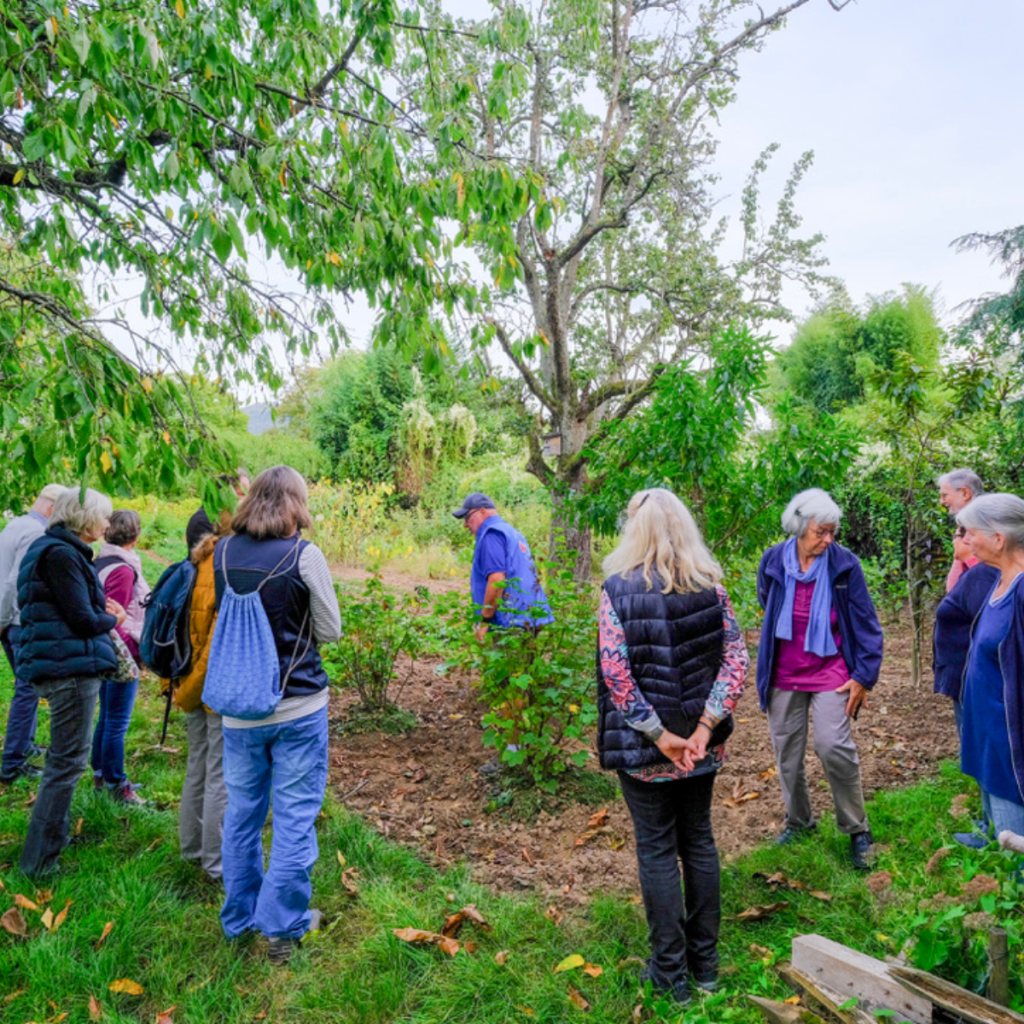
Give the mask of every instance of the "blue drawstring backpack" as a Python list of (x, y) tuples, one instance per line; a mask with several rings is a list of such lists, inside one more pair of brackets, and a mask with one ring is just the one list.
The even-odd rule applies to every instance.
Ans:
[[(299, 558), (299, 540), (255, 590), (247, 594), (238, 594), (229, 584), (227, 570), (227, 549), (230, 538), (225, 538), (221, 561), (225, 586), (213, 634), (202, 699), (209, 708), (220, 715), (245, 720), (258, 720), (271, 716), (280, 701), (294, 666), (300, 658), (299, 642), (283, 679), (275, 639), (259, 592), (288, 558)], [(308, 607), (298, 634), (300, 642), (309, 617)], [(306, 645), (307, 651), (312, 638), (312, 627)]]

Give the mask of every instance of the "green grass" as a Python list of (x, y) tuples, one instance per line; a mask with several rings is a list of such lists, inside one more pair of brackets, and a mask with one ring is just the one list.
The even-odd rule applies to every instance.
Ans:
[[(637, 1004), (637, 959), (648, 952), (642, 910), (627, 894), (602, 893), (553, 924), (538, 897), (497, 894), (473, 882), (463, 866), (441, 874), (409, 851), (384, 840), (354, 815), (328, 803), (319, 826), (321, 855), (314, 874), (314, 899), (333, 922), (284, 969), (271, 969), (259, 941), (230, 946), (220, 933), (218, 891), (178, 858), (175, 809), (184, 770), (183, 720), (176, 714), (166, 746), (158, 750), (161, 705), (152, 691), (138, 706), (129, 736), (130, 774), (159, 806), (127, 810), (90, 791), (86, 779), (76, 795), (71, 820), (83, 819), (81, 842), (64, 853), (64, 871), (50, 884), (54, 913), (72, 899), (66, 921), (55, 935), (45, 932), (38, 913), (24, 911), (30, 936), (22, 941), (0, 931), (0, 1019), (13, 1022), (88, 1021), (90, 995), (103, 1003), (103, 1022), (151, 1021), (172, 1005), (177, 1024), (241, 1024), (245, 1022), (376, 1022), (495, 1024), (508, 1021), (587, 1021), (624, 1024)], [(890, 895), (878, 900), (846, 863), (847, 846), (828, 820), (819, 839), (796, 847), (762, 849), (724, 865), (723, 991), (692, 1004), (686, 1022), (756, 1021), (744, 994), (788, 995), (769, 963), (786, 955), (793, 935), (814, 930), (880, 957), (895, 950), (915, 930), (918, 900), (944, 891), (956, 894), (961, 881), (982, 871), (1002, 879), (1002, 893), (989, 901), (996, 916), (1019, 921), (1011, 935), (1012, 975), (1020, 976), (1019, 914), (1021, 887), (1009, 879), (1012, 858), (996, 851), (956, 851), (934, 876), (923, 872), (928, 859), (958, 825), (948, 812), (952, 798), (969, 787), (952, 765), (935, 782), (880, 795), (871, 806), (872, 825), (886, 848), (878, 864), (895, 878)], [(0, 792), (0, 910), (12, 906), (15, 892), (36, 899), (36, 889), (16, 870), (33, 787), (24, 781)], [(438, 930), (445, 915), (473, 901), (494, 927), (493, 935), (465, 930), (478, 950), (451, 958), (435, 949), (416, 949), (395, 939), (390, 929), (409, 926)], [(801, 891), (772, 894), (755, 873), (780, 871), (834, 897), (825, 903)], [(602, 977), (551, 973), (558, 961), (577, 952), (605, 969)], [(764, 922), (738, 923), (733, 917), (746, 907), (780, 900), (791, 905)], [(952, 940), (946, 974), (977, 964), (975, 953)], [(357, 871), (358, 897), (345, 896), (337, 850)], [(116, 995), (107, 986), (124, 977), (145, 986), (142, 996)], [(594, 1005), (586, 1016), (568, 1001), (570, 983)], [(679, 1020), (680, 1011), (650, 1005), (645, 1019)], [(0, 673), (0, 714), (10, 698), (10, 677)], [(107, 921), (115, 924), (103, 947), (95, 947)], [(500, 949), (511, 953), (503, 967), (493, 958)]]

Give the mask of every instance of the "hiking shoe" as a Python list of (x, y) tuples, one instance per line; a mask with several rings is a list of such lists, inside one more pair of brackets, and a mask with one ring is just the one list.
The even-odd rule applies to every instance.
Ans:
[[(282, 966), (287, 964), (296, 950), (303, 944), (300, 938), (275, 936), (269, 938), (268, 959), (273, 966)], [(306, 934), (320, 930), (324, 916), (320, 910), (311, 908), (311, 918), (309, 927)]]
[(107, 787), (111, 795), (116, 802), (139, 806), (147, 806), (148, 802), (139, 795), (136, 786), (132, 783), (126, 780), (125, 782), (116, 784), (112, 786)]
[(853, 865), (856, 870), (870, 870), (872, 836), (870, 831), (864, 831), (850, 835), (851, 847), (851, 857)]
[(816, 834), (817, 830), (817, 826), (813, 825), (808, 827), (796, 827), (786, 826), (780, 834), (775, 838), (775, 845), (783, 846), (802, 841), (811, 835)]
[(989, 844), (990, 840), (983, 835), (975, 832), (970, 833), (956, 833), (952, 836), (958, 844), (971, 849), (985, 849)]
[(27, 778), (32, 779), (41, 777), (44, 769), (26, 762), (16, 768), (11, 772), (0, 774), (0, 783), (7, 784), (11, 784), (19, 778)]
[(691, 976), (694, 986), (703, 992), (708, 993), (712, 993), (716, 991), (718, 987), (718, 981), (717, 972), (712, 974), (700, 976)]
[(674, 982), (669, 982), (660, 975), (649, 962), (642, 970), (639, 977), (639, 982), (641, 990), (645, 989), (647, 982), (651, 983), (653, 994), (670, 996), (680, 1007), (689, 1004), (692, 1000), (688, 985), (688, 980), (686, 976)]

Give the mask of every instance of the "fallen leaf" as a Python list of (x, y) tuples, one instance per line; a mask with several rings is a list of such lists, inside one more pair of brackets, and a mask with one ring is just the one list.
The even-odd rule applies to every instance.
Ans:
[(102, 1007), (99, 1001), (92, 995), (89, 996), (89, 1016), (91, 1021), (100, 1021), (102, 1016)]
[(339, 864), (343, 869), (347, 862), (345, 857), (339, 849), (336, 853), (336, 856)]
[(628, 841), (628, 837), (624, 835), (622, 836), (614, 836), (609, 839), (609, 848), (613, 851), (617, 851), (625, 847)]
[(774, 956), (774, 952), (770, 949), (755, 943), (753, 943), (749, 946), (749, 950), (754, 956), (765, 960), (769, 960)]
[(25, 920), (18, 909), (11, 908), (0, 917), (0, 924), (5, 930), (11, 934), (23, 937), (27, 935), (27, 928)]
[(16, 893), (14, 897), (14, 901), (17, 906), (30, 911), (38, 911), (39, 907), (36, 903), (19, 893)]
[(515, 1008), (521, 1012), (528, 1016), (535, 1016), (535, 1011), (531, 1008), (519, 1005), (516, 1005)]
[(74, 830), (74, 834), (77, 836), (81, 835), (83, 830), (84, 824), (84, 818), (80, 817), (76, 822)]
[(556, 974), (582, 967), (586, 962), (584, 957), (579, 954), (570, 954), (559, 963), (554, 969), (554, 974)]
[(594, 829), (600, 828), (604, 826), (608, 823), (609, 815), (608, 809), (602, 809), (591, 816), (588, 821), (587, 827)]
[(177, 1008), (176, 1005), (166, 1010), (160, 1012), (157, 1015), (155, 1024), (174, 1024), (171, 1014)]
[(785, 999), (783, 1002), (788, 1005), (801, 1005), (801, 998), (798, 994)]
[(53, 926), (54, 916), (50, 908), (48, 906), (41, 916), (41, 922), (48, 931), (52, 930)]
[(345, 895), (354, 897), (358, 895), (359, 889), (352, 881), (353, 878), (358, 876), (358, 869), (353, 867), (343, 870), (341, 877), (342, 884), (345, 888)]
[(521, 850), (522, 857), (529, 866), (534, 866), (535, 862), (528, 849), (524, 847)]
[(790, 905), (788, 902), (782, 901), (767, 905), (759, 905), (748, 907), (736, 916), (735, 920), (748, 921), (762, 920), (782, 910), (787, 909)]
[(444, 952), (451, 956), (455, 956), (459, 950), (460, 944), (455, 939), (436, 933), (410, 927), (402, 929), (392, 929), (394, 935), (403, 941), (416, 945), (436, 945)]
[(581, 1010), (587, 1013), (591, 1008), (591, 1004), (578, 990), (571, 985), (568, 985), (568, 993), (570, 1001)]
[(731, 809), (737, 809), (747, 802), (760, 798), (760, 793), (757, 791), (741, 793), (740, 795), (724, 799), (722, 804)]
[(500, 966), (502, 966), (506, 964), (510, 955), (510, 951), (506, 950), (502, 950), (497, 953), (494, 958), (496, 963)]
[(544, 912), (544, 916), (557, 926), (560, 926), (563, 920), (563, 913), (553, 904), (547, 907)]
[(833, 895), (827, 892), (816, 890), (811, 890), (807, 893), (814, 898), (823, 901), (830, 901), (833, 899)]
[(600, 977), (604, 972), (603, 967), (588, 962), (583, 966), (583, 972), (592, 977)]
[(590, 829), (577, 838), (574, 845), (578, 847), (586, 844), (591, 839), (598, 834), (598, 830), (594, 829)]
[(51, 902), (53, 898), (52, 890), (48, 889), (41, 889), (36, 891), (36, 902), (41, 906), (42, 906)]
[(778, 774), (777, 767), (773, 767), (759, 773), (757, 777), (758, 781), (765, 781), (774, 777)]
[(24, 987), (6, 995), (3, 1000), (4, 1003), (10, 1003), (14, 1001), (27, 991)]
[(95, 944), (94, 948), (97, 950), (102, 947), (113, 928), (115, 924), (111, 921), (108, 921), (104, 927), (100, 937)]
[(483, 930), (489, 932), (493, 930), (491, 926), (483, 917), (474, 904), (467, 904), (458, 912), (447, 917), (441, 931), (442, 935), (449, 938), (455, 938), (466, 921), (470, 921), (478, 926)]
[(111, 992), (128, 994), (133, 995), (142, 995), (145, 991), (143, 986), (130, 979), (124, 978), (113, 981), (108, 987)]
[(5, 886), (1, 878), (0, 881), (0, 891), (4, 891), (5, 890)]

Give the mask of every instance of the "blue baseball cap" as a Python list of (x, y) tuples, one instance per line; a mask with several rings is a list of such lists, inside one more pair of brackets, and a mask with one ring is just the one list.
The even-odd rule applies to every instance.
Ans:
[(494, 510), (496, 507), (492, 499), (480, 492), (474, 492), (466, 497), (461, 507), (452, 513), (455, 518), (459, 519), (463, 519), (475, 510), (482, 509)]

